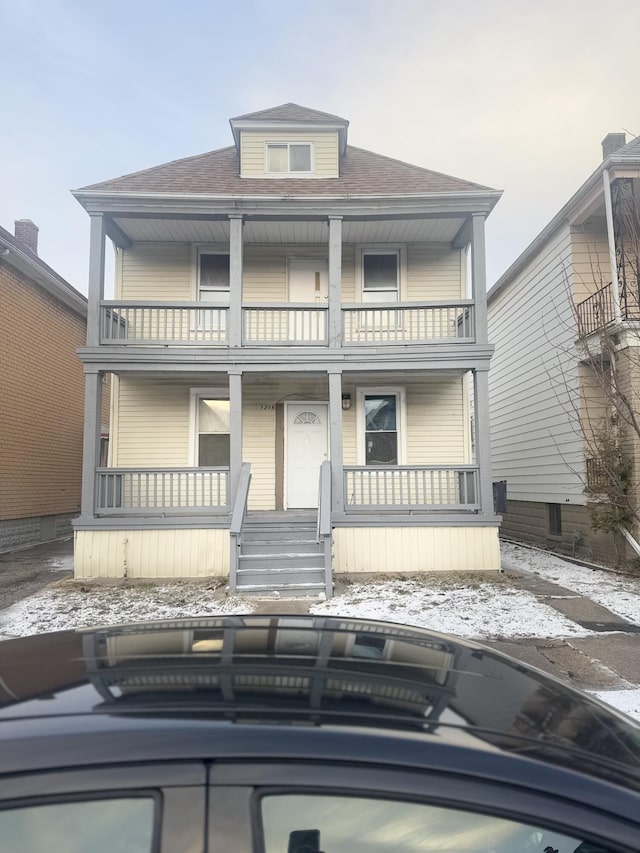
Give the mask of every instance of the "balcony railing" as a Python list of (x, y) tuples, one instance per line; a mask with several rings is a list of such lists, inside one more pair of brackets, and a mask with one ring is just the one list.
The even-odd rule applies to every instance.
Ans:
[(178, 346), (193, 345), (227, 345), (227, 322), (228, 308), (208, 305), (204, 303), (187, 303), (117, 302), (102, 302), (101, 311), (100, 340), (102, 344)]
[(471, 465), (453, 466), (344, 466), (345, 498), (345, 512), (387, 510), (461, 510), (474, 511), (480, 508), (478, 501), (478, 467)]
[(315, 345), (326, 346), (328, 342), (328, 332), (327, 325), (328, 309), (326, 304), (318, 305), (288, 303), (284, 304), (245, 304), (242, 309), (243, 319), (243, 346), (262, 345), (290, 346), (295, 345)]
[(96, 515), (132, 516), (193, 515), (209, 515), (229, 511), (229, 468), (204, 468), (98, 468), (96, 472)]
[[(102, 345), (133, 346), (228, 346), (229, 308), (205, 303), (181, 302), (172, 303), (120, 301), (105, 301), (101, 303), (100, 326), (100, 341)], [(464, 300), (450, 302), (365, 304), (361, 303), (342, 304), (342, 346), (381, 344), (416, 345), (428, 343), (471, 342), (475, 341), (475, 318), (473, 302)], [(328, 346), (328, 304), (263, 303), (242, 305), (242, 346)]]
[(342, 306), (343, 322), (343, 340), (345, 345), (380, 343), (401, 344), (418, 344), (436, 341), (473, 341), (475, 336), (474, 305), (469, 301), (419, 303), (350, 304)]
[[(611, 282), (608, 283), (590, 296), (576, 305), (576, 310), (579, 335), (586, 336), (603, 328), (615, 319), (615, 306)], [(622, 284), (620, 288), (620, 316), (623, 321), (640, 320), (640, 296), (631, 288)]]

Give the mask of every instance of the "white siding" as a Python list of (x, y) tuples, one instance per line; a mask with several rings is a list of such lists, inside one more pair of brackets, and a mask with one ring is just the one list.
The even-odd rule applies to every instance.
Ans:
[[(309, 132), (305, 133), (291, 132), (270, 133), (243, 131), (241, 135), (241, 171), (243, 177), (264, 177), (266, 173), (265, 152), (267, 143), (312, 143), (312, 174), (316, 177), (339, 177), (338, 132)], [(293, 179), (299, 179), (300, 175), (294, 175)], [(286, 174), (277, 177), (286, 179)]]
[(496, 348), (489, 375), (491, 411), (492, 468), (494, 480), (507, 480), (508, 497), (512, 500), (581, 504), (585, 502), (580, 474), (583, 464), (580, 433), (577, 365), (573, 353), (575, 329), (571, 304), (571, 236), (568, 226), (563, 226), (528, 265), (489, 305), (489, 339)]
[(334, 532), (334, 570), (338, 573), (380, 573), (450, 571), (498, 571), (500, 567), (500, 556), (497, 527), (430, 527), (336, 528)]

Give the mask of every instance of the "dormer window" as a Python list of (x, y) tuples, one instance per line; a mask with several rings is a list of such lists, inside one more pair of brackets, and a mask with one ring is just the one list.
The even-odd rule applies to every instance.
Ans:
[(311, 143), (267, 143), (267, 172), (271, 174), (306, 174), (311, 173)]

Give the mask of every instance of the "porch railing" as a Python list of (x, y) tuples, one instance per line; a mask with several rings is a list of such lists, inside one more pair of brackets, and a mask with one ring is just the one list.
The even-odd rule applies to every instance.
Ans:
[(200, 303), (121, 302), (108, 301), (101, 303), (100, 338), (101, 344), (134, 345), (227, 345), (227, 322), (228, 308)]
[[(576, 310), (579, 334), (584, 337), (603, 328), (615, 319), (615, 309), (612, 285), (608, 283), (590, 296), (576, 305)], [(620, 286), (620, 316), (623, 321), (633, 320), (640, 321), (640, 297), (634, 288), (621, 281)]]
[(381, 343), (415, 344), (433, 341), (456, 340), (474, 341), (475, 337), (474, 306), (472, 301), (462, 300), (449, 302), (411, 303), (380, 303), (370, 304), (354, 303), (342, 306), (343, 324), (343, 340), (345, 345)]
[(208, 515), (229, 512), (229, 471), (225, 466), (205, 468), (102, 468), (96, 469), (96, 514), (124, 516), (129, 515)]
[(317, 540), (323, 547), (325, 579), (325, 597), (328, 599), (332, 597), (333, 591), (332, 568), (332, 541), (331, 508), (332, 501), (331, 486), (331, 463), (326, 460), (321, 463), (319, 479), (318, 496)]
[(247, 510), (248, 498), (251, 480), (251, 468), (250, 463), (242, 463), (239, 477), (230, 526), (230, 566), (229, 585), (231, 593), (237, 590), (237, 575), (240, 552), (242, 530)]
[(311, 305), (302, 303), (266, 304), (243, 304), (243, 345), (294, 345), (298, 344), (327, 346), (328, 342), (327, 305)]
[(345, 495), (345, 512), (385, 510), (461, 510), (474, 511), (480, 508), (478, 501), (478, 467), (471, 465), (454, 466), (344, 466)]

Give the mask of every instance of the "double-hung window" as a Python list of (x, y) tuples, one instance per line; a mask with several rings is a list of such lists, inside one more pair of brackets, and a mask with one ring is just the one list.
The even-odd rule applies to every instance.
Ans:
[(202, 329), (222, 332), (226, 330), (226, 311), (229, 305), (230, 275), (229, 253), (213, 253), (201, 251), (198, 257), (198, 301), (210, 303), (211, 308), (205, 311), (200, 312), (199, 327)]
[(363, 302), (370, 303), (376, 303), (395, 302), (399, 301), (399, 252), (371, 252), (365, 251), (362, 255), (362, 294)]
[(212, 394), (196, 394), (195, 426), (196, 438), (195, 446), (196, 464), (199, 467), (228, 467), (230, 463), (230, 407), (229, 400)]
[(369, 393), (365, 392), (363, 396), (364, 418), (364, 461), (366, 465), (396, 465), (399, 461), (399, 407), (398, 393)]
[(266, 155), (267, 161), (267, 173), (273, 174), (290, 173), (296, 173), (300, 174), (311, 173), (312, 169), (311, 143), (275, 143), (267, 145)]

